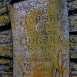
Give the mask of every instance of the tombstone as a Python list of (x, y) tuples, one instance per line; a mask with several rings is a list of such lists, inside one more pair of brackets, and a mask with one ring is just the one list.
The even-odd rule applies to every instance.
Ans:
[(12, 29), (13, 39), (13, 56), (14, 60), (13, 71), (13, 76), (16, 77), (69, 77), (69, 28), (68, 19), (67, 6), (66, 0), (23, 0), (25, 1), (20, 1), (12, 4), (14, 5), (11, 8), (11, 14), (10, 12), (11, 20)]

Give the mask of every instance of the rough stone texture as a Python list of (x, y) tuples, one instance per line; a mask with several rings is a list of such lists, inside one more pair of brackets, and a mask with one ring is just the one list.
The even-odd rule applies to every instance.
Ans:
[(67, 9), (66, 5), (67, 5), (65, 0), (24, 0), (26, 1), (17, 2), (19, 3), (14, 3), (12, 8), (11, 9), (11, 20), (12, 24), (13, 42), (14, 64), (14, 69), (13, 76), (16, 77), (69, 77), (69, 37), (68, 20)]

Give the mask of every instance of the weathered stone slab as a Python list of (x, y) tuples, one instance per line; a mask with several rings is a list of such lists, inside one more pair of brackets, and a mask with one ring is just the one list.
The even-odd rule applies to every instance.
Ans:
[(14, 63), (13, 76), (16, 77), (69, 77), (69, 37), (68, 20), (67, 9), (65, 0), (27, 0), (23, 1), (13, 4), (13, 7), (11, 9), (11, 20), (12, 24), (13, 42)]

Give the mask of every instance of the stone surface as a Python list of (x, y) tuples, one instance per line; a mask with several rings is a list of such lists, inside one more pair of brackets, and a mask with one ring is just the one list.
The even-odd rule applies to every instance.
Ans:
[(69, 77), (69, 34), (68, 21), (67, 8), (66, 4), (67, 5), (65, 0), (27, 0), (23, 1), (16, 3), (13, 4), (13, 7), (11, 7), (11, 21), (12, 27), (13, 41), (14, 65), (14, 69), (13, 76), (16, 77)]

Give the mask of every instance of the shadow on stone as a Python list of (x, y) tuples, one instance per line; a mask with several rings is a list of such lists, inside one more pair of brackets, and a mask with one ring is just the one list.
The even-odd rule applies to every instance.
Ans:
[(25, 1), (23, 0), (12, 0), (11, 3), (11, 4), (16, 3), (21, 1)]

